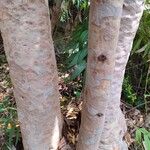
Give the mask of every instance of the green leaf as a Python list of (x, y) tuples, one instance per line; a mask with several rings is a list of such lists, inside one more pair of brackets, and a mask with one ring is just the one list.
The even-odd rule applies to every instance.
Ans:
[(80, 37), (80, 40), (83, 44), (86, 40), (87, 42), (88, 34), (88, 30), (84, 30), (86, 31), (83, 31)]
[(81, 93), (82, 92), (76, 91), (75, 91), (74, 93), (78, 99), (79, 97), (80, 99)]
[(140, 132), (141, 132), (145, 135), (149, 135), (150, 133), (150, 132), (149, 132), (144, 128), (139, 128)]
[(11, 147), (13, 143), (13, 137), (15, 134), (15, 129), (12, 127), (11, 129), (7, 129), (7, 132), (9, 136), (8, 142)]
[(148, 44), (147, 44), (141, 48), (134, 53), (139, 53), (143, 52), (146, 48)]
[(81, 74), (86, 67), (86, 61), (83, 61), (79, 64), (77, 64), (76, 68), (71, 77), (71, 80), (73, 80)]
[(80, 51), (76, 53), (73, 59), (70, 63), (68, 67), (69, 68), (77, 64), (79, 56), (81, 52), (82, 51)]
[(16, 146), (19, 140), (20, 136), (19, 128), (17, 128), (16, 131), (16, 135), (15, 146)]
[(140, 45), (142, 41), (142, 37), (138, 39), (135, 44), (133, 48), (133, 50), (132, 54), (138, 49), (140, 48)]
[(88, 52), (87, 49), (88, 48), (84, 48), (81, 52), (78, 58), (78, 63), (79, 63), (86, 57)]
[(6, 109), (4, 108), (0, 108), (0, 113), (4, 112)]
[(146, 48), (145, 49), (143, 57), (150, 56), (150, 43), (148, 43)]
[(74, 53), (72, 54), (67, 58), (66, 63), (68, 66), (70, 63), (74, 58), (76, 54), (77, 53)]
[(146, 135), (144, 135), (144, 139), (143, 143), (145, 150), (150, 150), (150, 140), (148, 136)]
[(138, 143), (141, 143), (142, 139), (142, 135), (140, 130), (138, 129), (137, 129), (135, 134), (136, 138), (135, 138)]

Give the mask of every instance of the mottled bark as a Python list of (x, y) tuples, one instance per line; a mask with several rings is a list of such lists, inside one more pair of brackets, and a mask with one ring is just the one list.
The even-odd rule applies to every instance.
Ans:
[(84, 94), (84, 102), (81, 121), (81, 125), (80, 129), (79, 138), (77, 146), (77, 150), (98, 150), (99, 144), (102, 138), (102, 131), (103, 131), (106, 114), (106, 110), (107, 104), (111, 99), (111, 94), (110, 89), (114, 71), (115, 67), (115, 53), (117, 45), (120, 25), (120, 21), (122, 13), (123, 0), (92, 0), (90, 4), (90, 8), (89, 31), (89, 40), (88, 55), (87, 70), (85, 87)]
[(102, 136), (103, 137), (100, 142), (99, 150), (126, 150), (128, 149), (126, 144), (123, 140), (123, 137), (126, 131), (126, 126), (125, 119), (120, 109), (120, 100), (122, 88), (122, 86), (125, 70), (126, 65), (132, 48), (133, 40), (137, 31), (139, 24), (143, 11), (143, 6), (144, 0), (125, 0), (124, 3), (123, 7), (123, 11), (119, 36), (119, 39), (116, 51), (115, 71), (114, 73), (112, 82), (111, 87), (111, 98), (108, 104), (107, 110), (106, 113), (106, 117), (105, 124)]
[(14, 93), (17, 104), (18, 115), (23, 139), (24, 149), (27, 150), (56, 150), (58, 145), (59, 140), (61, 135), (61, 114), (59, 104), (58, 79), (55, 56), (54, 53), (53, 43), (51, 35), (50, 23), (48, 11), (48, 7), (45, 0), (11, 0), (13, 1), (5, 0), (0, 0), (0, 29), (2, 33), (5, 51), (10, 68), (10, 74), (12, 82), (14, 86)]

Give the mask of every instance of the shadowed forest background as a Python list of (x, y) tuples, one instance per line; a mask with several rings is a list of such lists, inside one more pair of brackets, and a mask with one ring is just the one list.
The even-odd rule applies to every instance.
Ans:
[[(61, 110), (64, 118), (63, 133), (63, 137), (60, 143), (59, 149), (62, 150), (64, 145), (71, 149), (74, 148), (78, 138), (79, 128), (81, 119), (82, 99), (82, 92), (85, 82), (85, 73), (87, 57), (88, 38), (89, 0), (64, 0), (55, 2), (50, 0), (50, 11), (52, 27), (52, 36), (54, 41), (54, 45), (59, 75), (59, 86)], [(130, 150), (150, 150), (150, 75), (150, 2), (147, 0), (145, 3), (145, 8), (133, 45), (129, 60), (126, 69), (121, 100), (121, 109), (125, 116), (128, 130), (124, 138), (128, 145)], [(21, 150), (23, 149), (19, 123), (17, 117), (17, 112), (15, 100), (13, 94), (13, 88), (9, 74), (9, 67), (5, 55), (2, 37), (0, 37), (0, 150)]]

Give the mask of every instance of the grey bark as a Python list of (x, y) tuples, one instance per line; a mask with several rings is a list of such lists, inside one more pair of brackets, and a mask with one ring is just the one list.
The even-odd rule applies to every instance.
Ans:
[(115, 71), (114, 73), (112, 82), (111, 87), (111, 98), (108, 104), (106, 114), (105, 123), (101, 141), (100, 140), (99, 150), (126, 150), (128, 149), (126, 144), (123, 140), (123, 138), (127, 129), (126, 128), (126, 124), (124, 116), (121, 111), (120, 108), (120, 102), (122, 87), (126, 65), (132, 48), (134, 38), (138, 28), (139, 24), (143, 12), (144, 4), (143, 6), (144, 2), (143, 0), (125, 0), (124, 3), (123, 7), (123, 11), (119, 36), (119, 39), (116, 51)]
[(110, 90), (111, 86), (111, 83), (113, 79), (113, 74), (115, 67), (115, 53), (117, 45), (122, 11), (123, 0), (92, 0), (90, 4), (89, 32), (88, 60), (87, 65), (87, 70), (85, 87), (83, 99), (84, 100), (79, 137), (77, 146), (77, 150), (98, 150), (99, 144), (102, 137), (102, 133), (106, 116), (106, 110), (107, 104), (111, 99), (111, 94)]
[(52, 38), (51, 35), (50, 23), (47, 3), (43, 0), (11, 0), (13, 1), (5, 0), (0, 0), (0, 31), (1, 29), (6, 54), (10, 69), (10, 74), (12, 82), (14, 86), (14, 93), (17, 104), (18, 115), (23, 139), (24, 149), (27, 150), (56, 150), (61, 136), (61, 115), (59, 103), (58, 80), (57, 70)]

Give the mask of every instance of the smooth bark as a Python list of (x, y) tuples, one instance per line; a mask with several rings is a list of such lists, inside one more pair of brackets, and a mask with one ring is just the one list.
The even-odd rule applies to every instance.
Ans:
[(125, 119), (120, 109), (120, 102), (122, 87), (126, 65), (131, 51), (134, 38), (138, 28), (139, 24), (143, 11), (144, 6), (143, 8), (144, 1), (142, 0), (125, 0), (124, 3), (123, 7), (123, 11), (119, 36), (119, 39), (116, 51), (115, 71), (114, 73), (112, 82), (111, 87), (111, 98), (108, 104), (107, 110), (106, 113), (106, 118), (103, 132), (101, 142), (100, 140), (99, 150), (126, 150), (128, 149), (126, 144), (123, 140), (126, 130), (126, 126)]
[(47, 2), (44, 0), (0, 0), (0, 29), (2, 33), (5, 51), (10, 68), (10, 74), (12, 82), (14, 86), (14, 93), (17, 104), (18, 115), (23, 139), (24, 149), (27, 150), (56, 150), (58, 145), (59, 140), (61, 136), (61, 115), (59, 103), (58, 80), (55, 57), (52, 38), (51, 35), (50, 23)]
[(98, 150), (99, 144), (102, 138), (102, 131), (103, 131), (106, 114), (106, 110), (107, 104), (111, 99), (111, 94), (110, 89), (114, 71), (115, 67), (115, 53), (117, 45), (120, 25), (120, 21), (122, 13), (123, 0), (92, 0), (90, 4), (89, 32), (88, 60), (87, 65), (86, 80), (83, 99), (84, 100), (79, 137), (77, 146), (77, 150)]

